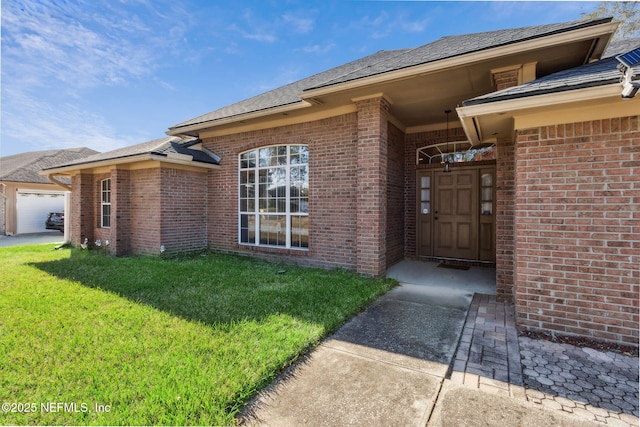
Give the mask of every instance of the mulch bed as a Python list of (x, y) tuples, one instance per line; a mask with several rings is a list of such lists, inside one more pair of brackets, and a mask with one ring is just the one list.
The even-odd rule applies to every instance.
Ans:
[(524, 336), (533, 339), (542, 339), (556, 343), (569, 344), (579, 347), (586, 347), (601, 351), (609, 351), (625, 355), (626, 356), (639, 357), (639, 351), (638, 347), (627, 345), (623, 345), (598, 341), (582, 337), (553, 335), (540, 332), (528, 331), (519, 331), (519, 336)]

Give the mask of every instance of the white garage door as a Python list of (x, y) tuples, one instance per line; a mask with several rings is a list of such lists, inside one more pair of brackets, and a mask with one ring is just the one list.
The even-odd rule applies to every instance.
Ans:
[(46, 216), (50, 212), (63, 212), (65, 205), (65, 196), (64, 192), (28, 191), (18, 191), (17, 196), (17, 234), (32, 233), (47, 231), (45, 227)]

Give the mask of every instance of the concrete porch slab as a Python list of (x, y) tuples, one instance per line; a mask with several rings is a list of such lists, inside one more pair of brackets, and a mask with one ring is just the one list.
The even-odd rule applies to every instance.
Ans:
[(495, 282), (496, 274), (495, 268), (485, 267), (471, 267), (467, 270), (462, 270), (443, 268), (438, 268), (439, 262), (432, 262), (413, 260), (404, 260), (388, 268), (387, 277), (396, 279), (402, 284), (409, 284), (425, 286), (434, 290), (438, 289), (438, 292), (459, 293), (473, 295), (473, 293), (492, 294), (496, 294), (496, 286)]

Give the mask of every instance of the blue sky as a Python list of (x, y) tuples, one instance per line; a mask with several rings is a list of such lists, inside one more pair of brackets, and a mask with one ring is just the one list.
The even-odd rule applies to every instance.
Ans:
[(74, 0), (2, 0), (1, 156), (32, 151), (86, 146), (102, 152), (162, 137), (169, 126), (381, 50), (413, 47), (428, 43), (443, 36), (576, 20), (596, 8), (597, 2), (504, 2), (322, 1)]

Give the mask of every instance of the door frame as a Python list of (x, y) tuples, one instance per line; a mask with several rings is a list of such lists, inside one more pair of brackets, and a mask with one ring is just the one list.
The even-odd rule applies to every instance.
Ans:
[[(436, 167), (418, 168), (416, 172), (416, 201), (415, 205), (416, 225), (416, 255), (420, 258), (455, 259), (477, 262), (495, 263), (496, 247), (496, 161), (484, 161), (480, 162), (459, 163), (454, 165), (452, 172), (462, 169), (468, 170), (475, 169), (477, 174), (476, 185), (476, 202), (478, 211), (476, 217), (476, 258), (449, 257), (435, 256), (435, 247), (435, 196), (437, 189), (437, 184), (434, 179), (437, 173), (441, 171), (440, 166)], [(480, 213), (482, 202), (482, 177), (486, 174), (491, 174), (491, 214)], [(424, 176), (429, 176), (429, 203), (425, 204), (422, 180)], [(421, 212), (428, 207), (428, 213)]]

